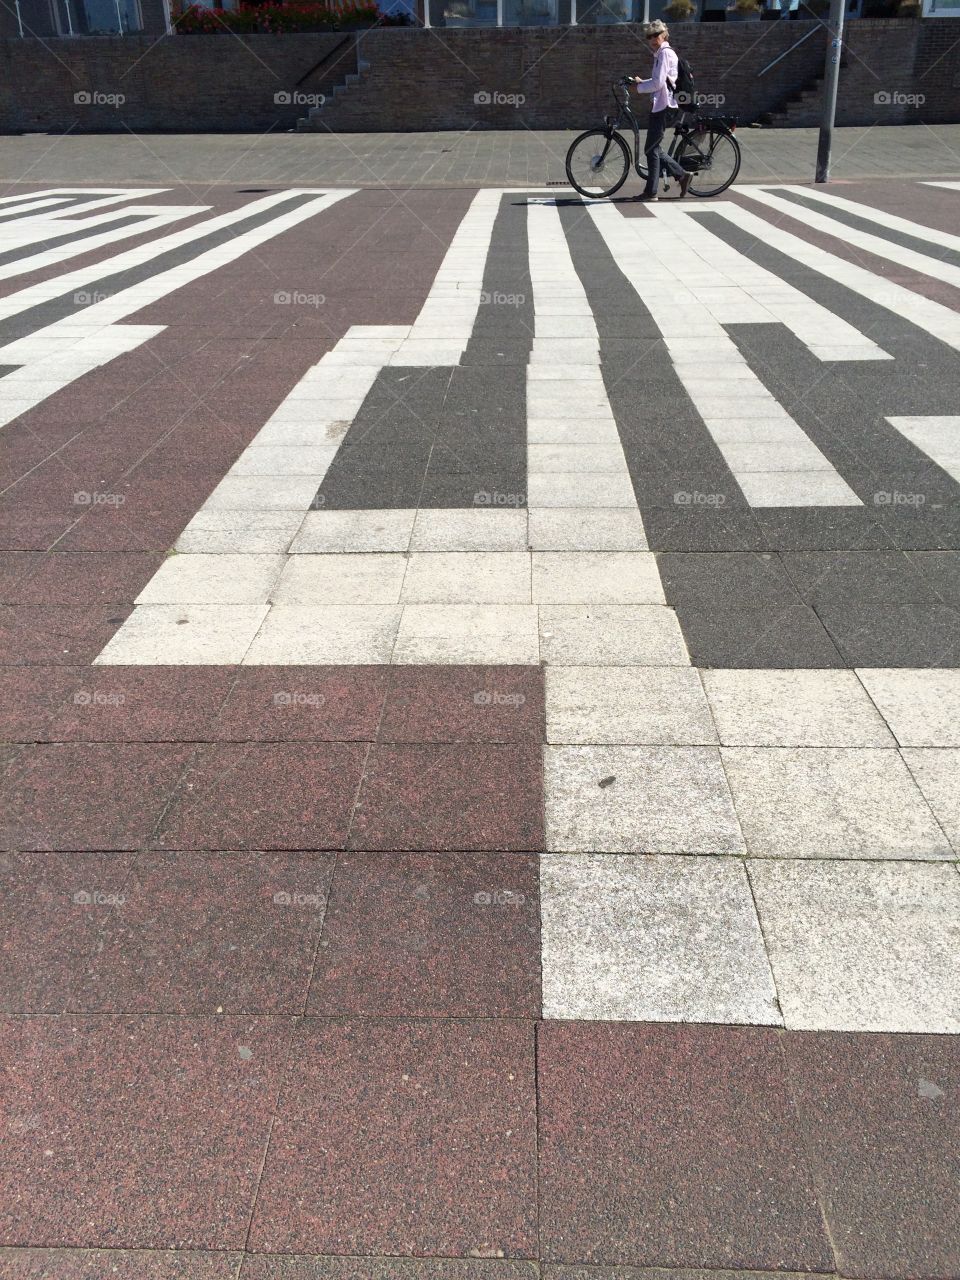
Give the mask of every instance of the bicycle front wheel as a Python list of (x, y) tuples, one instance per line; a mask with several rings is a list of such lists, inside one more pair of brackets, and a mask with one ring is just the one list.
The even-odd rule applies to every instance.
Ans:
[(676, 160), (691, 174), (688, 192), (699, 197), (710, 197), (722, 193), (734, 182), (740, 169), (741, 153), (736, 139), (726, 130), (704, 125), (696, 128), (685, 136), (676, 154)]
[(611, 196), (625, 183), (630, 170), (630, 154), (624, 139), (617, 133), (607, 134), (603, 129), (595, 129), (582, 134), (573, 141), (566, 156), (566, 172), (569, 182), (581, 195), (592, 198)]

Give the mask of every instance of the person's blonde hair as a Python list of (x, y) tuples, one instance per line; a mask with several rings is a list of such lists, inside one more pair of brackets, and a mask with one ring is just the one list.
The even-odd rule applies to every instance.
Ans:
[(644, 24), (642, 29), (643, 37), (645, 38), (663, 33), (663, 35), (669, 40), (669, 32), (668, 28), (664, 22), (658, 19)]

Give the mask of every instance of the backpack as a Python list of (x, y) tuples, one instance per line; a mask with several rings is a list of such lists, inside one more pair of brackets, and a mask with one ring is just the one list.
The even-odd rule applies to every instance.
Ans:
[(694, 74), (690, 63), (681, 56), (677, 54), (678, 62), (677, 77), (671, 88), (680, 109), (688, 111), (695, 111), (697, 106), (697, 98)]

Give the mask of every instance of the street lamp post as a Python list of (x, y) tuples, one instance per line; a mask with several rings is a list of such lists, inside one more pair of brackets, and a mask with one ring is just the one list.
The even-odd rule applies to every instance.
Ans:
[(844, 21), (845, 0), (831, 0), (828, 22), (828, 36), (823, 95), (823, 110), (819, 138), (815, 179), (817, 183), (825, 183), (829, 181), (833, 129), (835, 121)]

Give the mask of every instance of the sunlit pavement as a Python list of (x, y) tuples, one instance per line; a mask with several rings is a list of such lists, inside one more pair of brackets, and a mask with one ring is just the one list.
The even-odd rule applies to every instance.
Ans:
[(956, 1157), (960, 1136), (960, 186), (946, 162), (915, 182), (872, 177), (819, 188), (769, 178), (714, 201), (584, 204), (567, 191), (537, 186), (345, 187), (297, 176), (179, 184), (147, 162), (124, 179), (88, 165), (102, 139), (62, 140), (65, 170), (4, 187), (0, 207), (0, 996), (6, 1109), (0, 1155), (0, 1278), (525, 1280), (539, 1267), (556, 1280), (718, 1272), (903, 1278), (960, 1276)]

